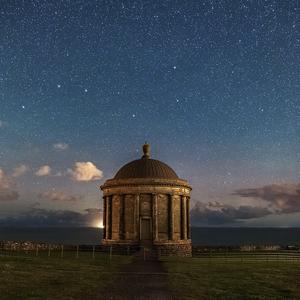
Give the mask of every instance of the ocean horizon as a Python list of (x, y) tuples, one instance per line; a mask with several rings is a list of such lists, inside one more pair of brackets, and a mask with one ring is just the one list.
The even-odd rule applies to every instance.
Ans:
[[(191, 227), (192, 246), (231, 246), (254, 245), (258, 246), (277, 245), (283, 246), (294, 245), (300, 245), (300, 227), (294, 227), (286, 228), (280, 227)], [(101, 245), (102, 233), (102, 228), (84, 227), (0, 227), (0, 241), (27, 242), (48, 243), (52, 243), (76, 245)]]

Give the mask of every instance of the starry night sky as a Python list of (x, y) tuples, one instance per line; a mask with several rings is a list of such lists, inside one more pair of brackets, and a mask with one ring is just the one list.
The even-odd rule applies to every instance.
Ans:
[(99, 188), (106, 180), (112, 178), (123, 165), (142, 156), (142, 146), (146, 140), (150, 144), (150, 157), (166, 163), (193, 186), (191, 210), (192, 224), (200, 226), (300, 226), (300, 59), (300, 6), (298, 1), (268, 1), (236, 0), (218, 1), (174, 0), (134, 1), (34, 0), (28, 1), (1, 1), (0, 143), (0, 225), (29, 226), (97, 226), (101, 223), (102, 194)]

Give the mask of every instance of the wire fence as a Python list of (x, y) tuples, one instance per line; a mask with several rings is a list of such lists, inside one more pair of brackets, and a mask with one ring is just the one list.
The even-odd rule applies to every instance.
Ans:
[(228, 263), (232, 262), (235, 263), (237, 262), (244, 263), (273, 262), (300, 262), (300, 250), (265, 250), (245, 251), (239, 250), (241, 251), (214, 251), (210, 250), (206, 251), (193, 253), (193, 257), (198, 258), (199, 262), (214, 263)]
[[(236, 247), (232, 248), (220, 247), (193, 247), (192, 255), (199, 263), (247, 263), (270, 262), (300, 262), (300, 252), (299, 247), (288, 247), (284, 250), (280, 247), (276, 246), (262, 249), (259, 247)], [(55, 244), (24, 242), (0, 242), (0, 251), (7, 252), (13, 252), (23, 254), (47, 257), (74, 258), (78, 259), (80, 258), (97, 259), (97, 257), (103, 258), (103, 255), (107, 255), (107, 258), (111, 260), (114, 255), (133, 255), (137, 253), (137, 249), (134, 249), (128, 246), (123, 248), (123, 249), (99, 245), (69, 245)], [(145, 261), (147, 255), (149, 255), (142, 246), (139, 250)], [(159, 251), (157, 254), (158, 258), (165, 255)]]
[(102, 258), (104, 253), (109, 256), (109, 259), (112, 259), (114, 255), (131, 255), (135, 253), (130, 247), (121, 250), (119, 249), (115, 249), (112, 247), (104, 247), (101, 245), (73, 245), (51, 244), (43, 244), (27, 242), (18, 243), (10, 242), (0, 242), (0, 251), (7, 252), (15, 252), (22, 254), (39, 256), (48, 257), (58, 257), (65, 258), (63, 257), (74, 258), (89, 258), (94, 259), (101, 256)]

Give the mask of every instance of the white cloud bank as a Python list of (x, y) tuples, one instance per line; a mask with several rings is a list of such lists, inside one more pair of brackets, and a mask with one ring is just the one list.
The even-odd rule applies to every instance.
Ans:
[(16, 179), (24, 174), (28, 169), (28, 167), (24, 165), (20, 165), (19, 167), (15, 168), (11, 176), (6, 176), (3, 171), (4, 170), (0, 169), (0, 202), (17, 200), (19, 197), (19, 193), (11, 189), (15, 186)]
[(41, 167), (40, 167), (38, 171), (35, 174), (35, 175), (40, 176), (45, 176), (50, 175), (51, 171), (51, 167), (46, 165)]
[(101, 170), (97, 169), (95, 165), (93, 163), (89, 162), (77, 162), (76, 165), (75, 169), (68, 169), (68, 173), (74, 180), (79, 181), (84, 181), (99, 180), (103, 177), (103, 173)]
[(24, 165), (20, 165), (19, 167), (15, 168), (13, 173), (12, 176), (12, 177), (16, 178), (22, 176), (28, 169), (28, 167)]

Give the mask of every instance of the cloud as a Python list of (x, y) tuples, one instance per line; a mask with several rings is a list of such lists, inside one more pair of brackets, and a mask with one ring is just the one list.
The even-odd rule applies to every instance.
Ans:
[(211, 202), (207, 204), (202, 203), (201, 201), (197, 201), (195, 205), (191, 210), (191, 222), (195, 225), (218, 225), (225, 224), (240, 223), (244, 220), (256, 218), (260, 218), (274, 213), (270, 211), (265, 207), (258, 206), (254, 207), (248, 206), (241, 206), (237, 208), (232, 206), (217, 202)]
[(57, 143), (53, 145), (53, 149), (57, 151), (63, 151), (68, 149), (69, 147), (66, 143), (60, 142), (61, 143)]
[(227, 205), (223, 203), (216, 201), (212, 201), (208, 203), (208, 205), (209, 207), (218, 208), (226, 207)]
[(85, 197), (82, 195), (78, 194), (72, 195), (64, 192), (58, 191), (47, 191), (38, 195), (39, 198), (41, 198), (54, 201), (69, 202), (74, 202), (82, 200)]
[(0, 128), (4, 127), (3, 126), (3, 121), (0, 120)]
[[(13, 177), (6, 177), (2, 169), (0, 169), (0, 201), (10, 201), (17, 200), (19, 197), (19, 193), (15, 191), (11, 190), (11, 189), (14, 184), (14, 180), (15, 181)], [(21, 171), (22, 167), (20, 170), (15, 169), (15, 172), (17, 176)]]
[(68, 168), (68, 173), (71, 175), (74, 180), (79, 181), (83, 181), (98, 180), (102, 178), (103, 177), (103, 173), (101, 170), (97, 169), (95, 165), (93, 163), (89, 162), (77, 162), (76, 165), (75, 170), (69, 169)]
[(51, 167), (46, 165), (41, 167), (40, 167), (38, 171), (35, 174), (35, 175), (40, 176), (45, 176), (50, 175), (51, 171)]
[(86, 209), (83, 214), (78, 212), (67, 210), (49, 210), (38, 208), (34, 206), (29, 207), (29, 209), (23, 213), (17, 216), (11, 216), (4, 218), (0, 219), (0, 226), (26, 226), (24, 227), (33, 226), (49, 227), (66, 226), (70, 227), (73, 226), (79, 227), (88, 226), (92, 226), (102, 221), (102, 213), (94, 213), (99, 209), (93, 208)]
[(238, 221), (231, 217), (219, 211), (212, 210), (207, 208), (205, 204), (200, 201), (197, 201), (195, 205), (191, 210), (191, 223), (194, 225), (214, 225), (230, 223), (235, 223)]
[(11, 185), (11, 180), (8, 180), (8, 179), (5, 175), (2, 169), (0, 169), (0, 191), (4, 189), (6, 189), (10, 187)]
[(89, 213), (87, 214), (92, 214), (90, 215), (102, 213), (102, 209), (93, 208), (90, 208), (83, 210)]
[(234, 195), (238, 195), (242, 197), (248, 197), (259, 198), (268, 202), (273, 205), (278, 212), (287, 214), (300, 212), (300, 184), (273, 184), (271, 185), (267, 185), (259, 188), (245, 189), (240, 189), (235, 191)]
[(27, 206), (30, 210), (31, 209), (41, 205), (39, 202), (34, 202), (36, 203), (33, 203)]
[(20, 165), (19, 167), (15, 168), (13, 173), (12, 176), (12, 177), (16, 178), (22, 176), (28, 169), (28, 167), (24, 165)]
[(258, 206), (253, 207), (251, 206), (241, 206), (237, 208), (234, 208), (233, 206), (230, 206), (226, 207), (221, 209), (221, 210), (224, 214), (228, 215), (237, 220), (243, 220), (247, 219), (260, 218), (269, 215), (274, 213), (267, 209), (269, 208)]
[(4, 191), (6, 190), (2, 191), (0, 189), (0, 202), (13, 201), (18, 199), (19, 197), (19, 193), (15, 191)]

